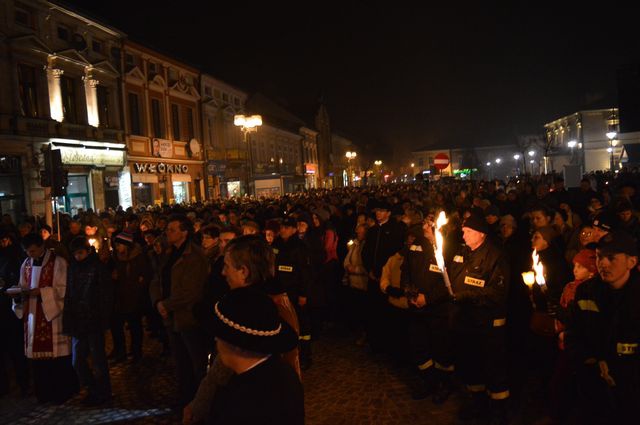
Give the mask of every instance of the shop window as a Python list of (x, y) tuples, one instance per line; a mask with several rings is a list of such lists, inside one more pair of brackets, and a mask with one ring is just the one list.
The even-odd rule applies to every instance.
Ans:
[(174, 202), (178, 204), (189, 201), (188, 192), (188, 183), (184, 182), (173, 182), (173, 194)]
[(181, 140), (180, 124), (179, 107), (179, 106), (175, 104), (171, 104), (172, 126), (173, 140)]
[(110, 116), (110, 105), (109, 98), (110, 94), (108, 88), (102, 85), (98, 85), (97, 90), (98, 110), (100, 127), (109, 128), (111, 127)]
[(131, 134), (137, 135), (141, 135), (141, 123), (139, 103), (139, 98), (137, 94), (129, 92), (128, 96), (129, 112), (129, 116), (130, 128)]
[(71, 77), (62, 76), (60, 80), (64, 121), (74, 124), (78, 123), (77, 94), (75, 81)]
[(152, 110), (153, 132), (153, 137), (165, 139), (165, 134), (163, 118), (161, 101), (158, 99), (152, 99), (151, 102)]
[(20, 103), (22, 115), (33, 118), (38, 117), (38, 104), (36, 76), (36, 72), (35, 68), (21, 63), (18, 70)]

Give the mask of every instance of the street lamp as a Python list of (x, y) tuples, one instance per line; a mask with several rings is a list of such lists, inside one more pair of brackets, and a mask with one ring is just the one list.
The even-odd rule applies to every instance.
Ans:
[(520, 174), (519, 173), (519, 168), (518, 163), (520, 156), (519, 154), (515, 154), (514, 153), (513, 158), (515, 161), (515, 167), (516, 175)]
[(376, 160), (375, 162), (374, 160), (374, 164), (378, 169), (378, 175), (377, 179), (379, 179), (381, 171), (382, 160)]
[(496, 164), (500, 164), (501, 162), (501, 158), (498, 158), (495, 160)]
[(248, 193), (249, 191), (250, 181), (253, 176), (252, 152), (250, 142), (249, 133), (257, 132), (258, 127), (262, 125), (262, 119), (261, 115), (253, 115), (249, 116), (241, 115), (234, 115), (234, 125), (240, 128), (243, 133), (245, 141), (247, 145), (249, 169), (246, 178), (246, 188)]
[(347, 151), (345, 155), (347, 159), (348, 163), (348, 186), (351, 186), (351, 178), (352, 174), (351, 165), (351, 160), (355, 159), (357, 155), (356, 151), (350, 152), (352, 151)]
[(609, 152), (610, 156), (610, 171), (613, 171), (614, 166), (613, 147), (613, 142), (616, 136), (617, 136), (617, 132), (612, 130), (612, 131), (607, 132), (606, 135), (609, 140), (609, 147), (606, 152)]

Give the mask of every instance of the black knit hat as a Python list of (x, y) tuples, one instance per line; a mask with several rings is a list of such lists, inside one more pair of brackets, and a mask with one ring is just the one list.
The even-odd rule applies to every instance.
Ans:
[(638, 250), (635, 239), (627, 232), (623, 231), (615, 231), (604, 236), (598, 241), (597, 248), (598, 252), (602, 255), (623, 253), (632, 256), (638, 256)]
[(291, 350), (299, 343), (295, 330), (279, 317), (277, 309), (271, 298), (259, 289), (250, 286), (234, 289), (227, 293), (214, 307), (214, 317), (213, 330), (216, 337), (228, 343), (243, 349), (259, 353), (272, 354), (283, 353)]
[(467, 227), (482, 233), (487, 234), (489, 233), (488, 225), (484, 217), (472, 212), (470, 216), (464, 220), (462, 227)]
[(615, 220), (611, 214), (605, 212), (598, 215), (592, 220), (591, 224), (593, 227), (597, 227), (608, 232), (612, 230)]

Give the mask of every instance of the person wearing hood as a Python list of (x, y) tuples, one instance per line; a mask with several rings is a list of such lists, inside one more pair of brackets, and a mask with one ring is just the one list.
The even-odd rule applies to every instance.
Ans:
[[(100, 405), (111, 400), (111, 388), (108, 365), (105, 352), (104, 332), (108, 329), (113, 304), (112, 285), (109, 271), (92, 248), (86, 237), (80, 235), (70, 243), (72, 260), (69, 264), (63, 314), (63, 332), (72, 337), (72, 361), (81, 385), (88, 387), (88, 394), (82, 402), (86, 405)], [(87, 360), (91, 356), (91, 368)]]
[(115, 268), (114, 272), (115, 286), (115, 307), (111, 330), (114, 344), (113, 351), (113, 357), (116, 362), (124, 361), (127, 355), (124, 331), (124, 326), (126, 321), (131, 334), (131, 351), (134, 363), (139, 361), (142, 356), (142, 340), (143, 336), (142, 317), (144, 296), (148, 288), (151, 277), (152, 271), (148, 257), (142, 253), (140, 245), (134, 242), (133, 234), (122, 232), (115, 239)]

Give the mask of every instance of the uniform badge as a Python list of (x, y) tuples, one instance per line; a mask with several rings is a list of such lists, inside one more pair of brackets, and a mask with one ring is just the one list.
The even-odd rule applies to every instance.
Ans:
[(282, 265), (278, 266), (278, 271), (287, 272), (291, 272), (293, 271), (293, 267), (289, 266)]
[(429, 271), (439, 273), (441, 273), (441, 270), (437, 264), (430, 264), (429, 267)]
[(459, 255), (455, 255), (457, 256), (454, 256), (453, 261), (457, 263), (463, 263), (464, 261), (464, 260), (463, 256)]
[(484, 287), (485, 283), (485, 280), (473, 278), (468, 276), (465, 276), (464, 282), (465, 284), (474, 286), (479, 287)]

